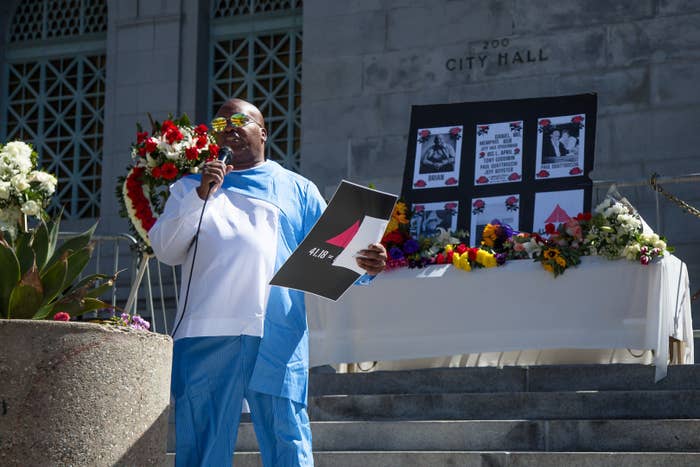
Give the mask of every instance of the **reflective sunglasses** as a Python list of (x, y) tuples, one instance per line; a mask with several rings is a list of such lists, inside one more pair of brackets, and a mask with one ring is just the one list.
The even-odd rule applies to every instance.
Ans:
[(226, 127), (229, 122), (233, 127), (238, 128), (245, 126), (251, 123), (255, 123), (262, 128), (263, 126), (253, 118), (243, 113), (236, 113), (227, 118), (225, 117), (217, 117), (211, 120), (211, 126), (214, 132), (219, 132), (223, 131)]

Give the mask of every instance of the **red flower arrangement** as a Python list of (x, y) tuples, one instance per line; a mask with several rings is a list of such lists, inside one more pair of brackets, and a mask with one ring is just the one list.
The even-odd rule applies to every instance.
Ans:
[(219, 149), (205, 124), (192, 126), (187, 116), (183, 116), (177, 119), (170, 118), (160, 123), (151, 121), (152, 129), (150, 134), (137, 125), (136, 141), (132, 146), (132, 163), (126, 176), (120, 177), (117, 188), (117, 197), (122, 208), (120, 214), (128, 219), (131, 229), (136, 235), (143, 249), (150, 250), (148, 232), (155, 223), (157, 218), (162, 211), (169, 194), (167, 188), (173, 182), (185, 175), (198, 172), (200, 167), (207, 161), (216, 157)]

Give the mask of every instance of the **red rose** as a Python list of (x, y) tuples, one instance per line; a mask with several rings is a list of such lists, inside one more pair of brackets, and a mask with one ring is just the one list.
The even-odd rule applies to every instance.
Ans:
[(157, 178), (161, 178), (161, 168), (159, 167), (154, 167), (151, 171), (151, 173), (152, 177)]
[(485, 151), (484, 153), (483, 151), (479, 153), (479, 157), (481, 158), (485, 157)]
[(549, 172), (546, 170), (542, 169), (541, 171), (537, 173), (537, 177), (542, 178), (550, 177), (548, 176), (550, 175)]
[(586, 212), (584, 213), (579, 213), (576, 217), (575, 219), (579, 221), (590, 221), (592, 217), (592, 215), (590, 212)]
[(468, 251), (468, 259), (471, 261), (476, 261), (477, 256), (478, 248), (469, 248)]
[(143, 226), (145, 230), (150, 231), (151, 227), (152, 228), (156, 221), (157, 220), (152, 217), (142, 223)]
[(455, 177), (451, 177), (445, 181), (445, 184), (448, 185), (453, 185), (458, 183), (457, 179), (453, 178)]
[(210, 156), (213, 156), (214, 158), (218, 157), (219, 150), (219, 146), (215, 144), (209, 144), (208, 149)]
[(459, 135), (460, 131), (461, 133), (461, 128), (457, 127), (454, 127), (450, 129), (450, 134), (454, 136)]
[(199, 136), (196, 141), (196, 147), (199, 149), (201, 149), (207, 146), (208, 142), (208, 138), (204, 135), (200, 136)]
[(521, 177), (518, 173), (514, 172), (513, 173), (509, 175), (508, 180), (513, 181), (519, 180)]
[(463, 254), (467, 249), (466, 245), (462, 244), (459, 244), (454, 250), (455, 252), (459, 254)]
[(489, 180), (488, 178), (482, 175), (482, 176), (477, 179), (476, 182), (476, 183), (481, 184), (487, 183)]
[(161, 131), (164, 133), (173, 129), (177, 128), (173, 122), (174, 121), (169, 120), (165, 120), (162, 124), (161, 127)]
[(515, 154), (519, 154), (520, 153), (520, 149), (519, 148), (515, 148), (514, 151)]
[(545, 127), (550, 125), (551, 123), (552, 122), (548, 119), (543, 119), (539, 121), (539, 126)]
[(148, 137), (148, 132), (137, 132), (137, 144), (140, 144), (145, 141)]
[(585, 119), (581, 116), (574, 116), (571, 121), (574, 123), (579, 124)]
[(185, 152), (186, 158), (189, 160), (195, 160), (198, 158), (199, 154), (197, 147), (193, 146), (186, 149)]
[(485, 202), (483, 200), (479, 199), (473, 203), (473, 207), (476, 208), (482, 208), (485, 206)]
[(56, 321), (68, 321), (70, 320), (70, 316), (68, 313), (64, 312), (58, 312), (53, 316), (53, 320)]
[(138, 153), (141, 157), (145, 157), (146, 153), (146, 149), (145, 146), (143, 146), (138, 148)]
[(578, 167), (573, 167), (569, 172), (570, 175), (578, 175), (582, 173), (582, 170)]
[(552, 223), (547, 223), (545, 227), (545, 232), (550, 235), (551, 235), (557, 232), (557, 230), (554, 224)]
[(438, 253), (436, 257), (436, 264), (445, 264), (446, 260), (444, 255), (442, 253)]
[(153, 153), (157, 148), (157, 143), (154, 139), (150, 138), (145, 143), (145, 148), (147, 153)]
[(484, 126), (479, 126), (479, 129), (483, 131), (488, 131), (489, 127), (490, 126), (486, 125)]
[(512, 127), (519, 128), (521, 124), (519, 121), (517, 122), (513, 122), (510, 124)]
[(208, 127), (206, 125), (202, 124), (198, 125), (197, 125), (194, 130), (196, 134), (200, 136), (205, 135), (206, 135), (208, 131)]
[(517, 197), (513, 196), (511, 196), (506, 200), (506, 204), (512, 205), (517, 203), (518, 201)]
[(449, 265), (450, 264), (454, 261), (453, 260), (454, 251), (450, 251), (446, 253), (446, 261)]
[(165, 162), (161, 167), (161, 177), (167, 180), (171, 180), (177, 177), (179, 171), (175, 165), (171, 162)]
[(421, 188), (426, 186), (428, 184), (423, 180), (421, 179), (414, 183), (415, 188), (416, 187), (421, 187)]
[(422, 130), (419, 132), (419, 136), (422, 138), (426, 138), (431, 134), (429, 130)]
[(457, 203), (453, 202), (449, 202), (451, 203), (446, 203), (444, 206), (445, 209), (449, 210), (453, 210), (457, 208)]

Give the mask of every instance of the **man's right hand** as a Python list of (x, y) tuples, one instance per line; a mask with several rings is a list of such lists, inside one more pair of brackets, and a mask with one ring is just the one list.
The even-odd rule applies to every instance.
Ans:
[[(200, 186), (196, 189), (199, 196), (203, 200), (207, 198), (207, 193), (212, 194), (216, 192), (223, 182), (224, 176), (233, 170), (233, 165), (225, 165), (223, 161), (217, 160), (213, 160), (204, 164), (202, 170), (202, 174)], [(210, 191), (209, 186), (213, 182), (214, 184)]]

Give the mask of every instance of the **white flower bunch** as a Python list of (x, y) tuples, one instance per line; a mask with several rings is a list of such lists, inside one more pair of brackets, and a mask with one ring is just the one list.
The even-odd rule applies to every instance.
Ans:
[(14, 141), (0, 147), (0, 230), (10, 231), (13, 235), (16, 231), (17, 221), (21, 215), (38, 216), (42, 215), (45, 207), (51, 195), (55, 192), (57, 180), (53, 175), (34, 169), (37, 161), (37, 155), (29, 145), (20, 141)]
[(595, 208), (595, 214), (591, 221), (590, 229), (585, 239), (585, 245), (591, 255), (605, 256), (610, 259), (616, 259), (632, 253), (626, 249), (629, 245), (635, 242), (637, 238), (642, 232), (642, 221), (638, 214), (623, 204), (608, 197)]
[(673, 251), (673, 248), (669, 248), (664, 239), (655, 233), (649, 234), (640, 234), (635, 241), (627, 245), (623, 251), (623, 255), (629, 260), (636, 261), (640, 261), (641, 264), (646, 265), (656, 258), (664, 256), (667, 253)]

